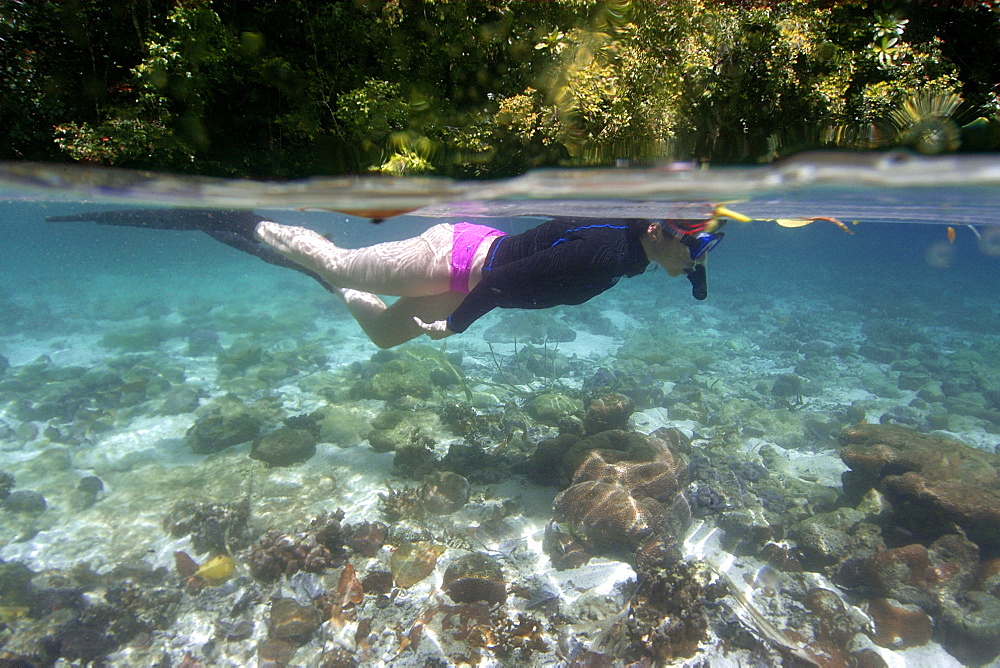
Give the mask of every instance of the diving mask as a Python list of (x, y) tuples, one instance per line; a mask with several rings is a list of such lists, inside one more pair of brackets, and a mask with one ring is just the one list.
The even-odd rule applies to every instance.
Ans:
[[(706, 221), (680, 221), (668, 220), (664, 222), (663, 229), (669, 234), (677, 239), (688, 249), (691, 259), (696, 261), (704, 258), (705, 254), (714, 249), (724, 237), (724, 233), (715, 231), (711, 232), (705, 231), (707, 225)], [(722, 227), (720, 223), (716, 229)]]

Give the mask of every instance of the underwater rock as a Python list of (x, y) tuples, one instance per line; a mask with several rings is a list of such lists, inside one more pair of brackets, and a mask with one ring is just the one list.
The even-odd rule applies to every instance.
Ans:
[(106, 348), (116, 348), (128, 352), (140, 352), (155, 351), (163, 343), (169, 340), (183, 335), (186, 331), (182, 325), (161, 319), (157, 319), (145, 322), (132, 323), (128, 326), (105, 334), (100, 340), (100, 344)]
[(0, 472), (0, 501), (6, 499), (10, 494), (15, 485), (15, 479), (13, 475), (5, 472)]
[(299, 645), (305, 644), (322, 623), (321, 614), (314, 604), (301, 604), (292, 598), (278, 598), (272, 600), (268, 624), (269, 637), (278, 638)]
[(231, 377), (247, 371), (251, 367), (261, 363), (264, 356), (262, 346), (247, 338), (242, 338), (233, 342), (230, 346), (219, 351), (216, 356), (217, 363), (223, 376)]
[[(587, 404), (604, 395), (616, 393), (625, 395), (631, 398), (639, 408), (649, 408), (663, 405), (666, 398), (661, 384), (654, 379), (649, 365), (634, 359), (619, 360), (613, 368), (601, 367), (585, 378), (583, 385), (583, 402)], [(656, 369), (666, 376), (670, 373), (667, 369), (657, 366)], [(686, 375), (682, 372), (678, 375)]]
[(821, 587), (814, 587), (805, 592), (800, 601), (810, 614), (816, 639), (835, 648), (845, 648), (854, 637), (863, 630), (858, 621), (849, 614), (846, 606), (840, 595), (829, 589)]
[(927, 547), (917, 543), (876, 552), (868, 557), (852, 559), (845, 562), (836, 578), (837, 583), (847, 587), (864, 587), (879, 597), (891, 598), (905, 604), (916, 604), (930, 614), (936, 614), (943, 602), (956, 599), (974, 585), (979, 565), (978, 549), (975, 544), (956, 534), (943, 536)]
[(355, 392), (361, 398), (384, 400), (395, 400), (406, 396), (425, 399), (430, 398), (432, 394), (432, 386), (430, 374), (432, 364), (427, 361), (412, 359), (394, 359), (386, 363), (369, 379), (356, 386)]
[(286, 666), (291, 663), (294, 655), (299, 650), (299, 645), (280, 638), (268, 638), (261, 641), (257, 646), (257, 664), (262, 667), (275, 668)]
[(481, 553), (473, 552), (453, 560), (445, 571), (442, 586), (451, 599), (457, 603), (471, 603), (481, 601), (494, 605), (499, 605), (505, 602), (507, 597), (506, 586), (501, 565), (495, 558)]
[(393, 578), (391, 572), (382, 570), (371, 570), (362, 581), (363, 592), (378, 595), (383, 595), (388, 594), (392, 591), (393, 583)]
[(10, 366), (8, 359), (4, 356), (0, 354), (0, 378), (2, 378), (7, 372)]
[(436, 472), (429, 475), (418, 489), (418, 495), (426, 512), (435, 515), (443, 515), (453, 513), (460, 509), (468, 502), (470, 493), (470, 485), (467, 479), (460, 475), (452, 472)]
[(770, 391), (772, 396), (784, 398), (794, 398), (802, 396), (803, 384), (802, 380), (797, 374), (785, 373), (779, 375), (774, 381)]
[(542, 423), (554, 426), (558, 426), (566, 417), (575, 415), (583, 411), (581, 402), (563, 394), (555, 393), (544, 393), (532, 399), (527, 406), (528, 412)]
[(99, 493), (104, 490), (104, 483), (96, 476), (86, 476), (81, 478), (73, 495), (72, 505), (78, 510), (85, 510), (93, 506), (96, 502)]
[(611, 393), (598, 398), (588, 405), (584, 419), (584, 426), (586, 433), (593, 434), (603, 431), (626, 428), (630, 417), (635, 410), (635, 402), (628, 396), (618, 393)]
[(980, 569), (978, 577), (978, 588), (1000, 598), (1000, 557), (995, 557), (982, 563)]
[(844, 491), (855, 500), (874, 487), (884, 494), (894, 509), (897, 524), (917, 537), (929, 540), (950, 532), (952, 523), (959, 525), (973, 541), (990, 552), (1000, 551), (1000, 457), (946, 438), (922, 434), (902, 426), (858, 424), (843, 430), (840, 437), (842, 445), (841, 458), (852, 470), (843, 475)]
[(161, 415), (178, 415), (193, 412), (198, 408), (200, 399), (204, 396), (203, 392), (198, 388), (187, 385), (183, 385), (171, 389), (163, 395), (156, 412)]
[(362, 442), (371, 429), (370, 418), (359, 409), (331, 404), (322, 409), (318, 414), (319, 441), (325, 443), (331, 443), (341, 446), (350, 446)]
[(819, 513), (799, 523), (791, 529), (790, 534), (798, 545), (797, 554), (802, 564), (806, 569), (819, 571), (826, 567), (833, 566), (842, 562), (850, 556), (857, 556), (857, 547), (849, 532), (865, 518), (862, 512), (848, 508), (841, 508), (828, 513)]
[(219, 333), (215, 330), (202, 328), (191, 330), (186, 336), (187, 344), (186, 355), (194, 357), (217, 353), (219, 349)]
[(388, 528), (384, 523), (377, 521), (373, 522), (363, 522), (351, 528), (347, 541), (347, 545), (353, 552), (369, 558), (377, 555), (386, 541), (388, 533)]
[(483, 333), (483, 340), (493, 343), (527, 343), (541, 345), (546, 343), (571, 342), (576, 339), (576, 332), (565, 324), (551, 317), (535, 313), (523, 312), (515, 315), (509, 314), (502, 315), (499, 323), (488, 328)]
[(213, 454), (229, 447), (254, 440), (258, 435), (262, 426), (260, 418), (238, 398), (232, 395), (210, 400), (198, 410), (199, 416), (186, 433), (186, 441), (195, 454)]
[(430, 575), (435, 569), (438, 557), (445, 552), (446, 547), (426, 541), (419, 541), (415, 542), (403, 542), (398, 545), (390, 560), (390, 570), (397, 586), (405, 589), (421, 581)]
[(426, 434), (434, 432), (440, 423), (436, 414), (429, 411), (409, 411), (388, 409), (379, 413), (371, 422), (372, 428), (367, 437), (372, 448), (378, 452), (390, 452), (409, 447), (431, 446), (435, 442)]
[(277, 467), (289, 466), (301, 462), (306, 461), (315, 455), (317, 443), (315, 435), (309, 430), (292, 428), (286, 426), (254, 439), (249, 458), (264, 462), (270, 466)]
[(994, 661), (1000, 653), (1000, 599), (984, 592), (970, 591), (962, 595), (959, 599), (945, 602), (937, 619), (943, 635), (943, 644), (947, 651), (966, 665), (983, 665)]
[(231, 504), (203, 503), (187, 501), (178, 501), (163, 519), (163, 527), (175, 538), (190, 535), (193, 547), (198, 553), (225, 554), (233, 550), (243, 549), (250, 544), (251, 536), (248, 526), (251, 510), (249, 496)]
[(927, 644), (930, 640), (933, 629), (932, 620), (919, 606), (901, 603), (893, 599), (875, 598), (868, 602), (867, 611), (874, 623), (874, 631), (871, 636), (875, 643), (883, 647), (895, 649), (903, 649)]
[(40, 513), (46, 510), (47, 506), (47, 502), (42, 494), (36, 491), (30, 490), (14, 490), (3, 500), (3, 508), (11, 512), (22, 513)]

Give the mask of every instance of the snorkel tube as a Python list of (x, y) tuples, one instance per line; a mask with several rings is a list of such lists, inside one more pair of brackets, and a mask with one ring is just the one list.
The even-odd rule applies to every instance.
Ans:
[(685, 273), (692, 286), (692, 296), (697, 300), (704, 300), (708, 297), (707, 279), (707, 275), (704, 263), (698, 263), (691, 269), (685, 270)]

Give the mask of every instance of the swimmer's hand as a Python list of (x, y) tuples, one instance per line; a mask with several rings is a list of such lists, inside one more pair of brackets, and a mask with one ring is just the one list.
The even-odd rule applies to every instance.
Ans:
[(437, 340), (456, 334), (448, 328), (447, 320), (442, 320), (431, 322), (425, 322), (418, 317), (414, 316), (412, 320), (431, 338)]

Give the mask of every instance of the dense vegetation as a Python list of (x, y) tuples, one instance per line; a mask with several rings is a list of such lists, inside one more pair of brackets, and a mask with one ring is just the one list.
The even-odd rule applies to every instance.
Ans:
[(690, 159), (730, 162), (765, 161), (806, 147), (839, 146), (867, 148), (906, 144), (928, 153), (996, 148), (1000, 82), (1000, 3), (909, 3), (809, 0), (712, 2), (705, 0), (583, 2), (578, 0), (411, 1), (407, 0), (0, 0), (0, 158), (89, 162), (203, 174), (292, 177), (368, 170), (473, 177), (508, 176), (538, 166)]

